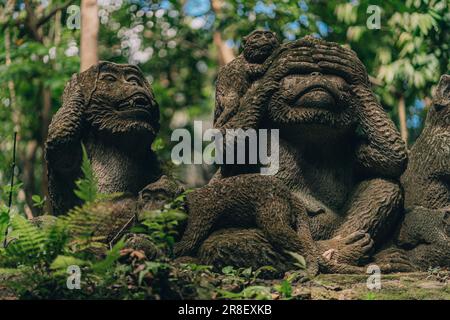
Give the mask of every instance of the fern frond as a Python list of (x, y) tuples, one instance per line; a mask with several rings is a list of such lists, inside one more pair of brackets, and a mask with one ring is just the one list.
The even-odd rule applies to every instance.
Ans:
[(97, 197), (98, 189), (98, 182), (95, 176), (91, 165), (84, 145), (82, 145), (82, 161), (81, 168), (83, 177), (79, 179), (75, 182), (76, 188), (74, 191), (77, 197), (86, 202), (90, 202), (94, 201)]

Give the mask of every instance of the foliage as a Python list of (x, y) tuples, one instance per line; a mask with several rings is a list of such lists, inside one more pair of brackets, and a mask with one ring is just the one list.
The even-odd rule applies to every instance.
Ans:
[[(368, 1), (303, 1), (240, 0), (224, 1), (220, 11), (214, 11), (209, 0), (176, 1), (172, 0), (156, 1), (125, 0), (118, 5), (110, 1), (102, 1), (99, 9), (100, 27), (98, 50), (101, 60), (138, 64), (152, 85), (161, 109), (161, 132), (153, 147), (162, 159), (169, 160), (171, 147), (170, 134), (173, 129), (183, 127), (192, 130), (192, 120), (211, 121), (214, 102), (214, 83), (219, 68), (217, 47), (214, 42), (215, 32), (219, 32), (226, 43), (237, 54), (242, 48), (241, 38), (255, 28), (271, 28), (282, 40), (291, 40), (310, 34), (348, 45), (356, 51), (377, 84), (375, 90), (383, 105), (390, 113), (394, 121), (398, 123), (398, 103), (400, 95), (405, 97), (409, 135), (411, 144), (420, 132), (433, 87), (441, 74), (449, 71), (449, 4), (446, 0)], [(62, 10), (39, 28), (42, 40), (26, 27), (27, 5), (38, 15), (49, 14), (63, 0), (17, 2), (11, 13), (0, 16), (0, 27), (7, 32), (0, 33), (0, 133), (0, 185), (7, 185), (11, 156), (13, 131), (18, 130), (18, 174), (26, 195), (13, 201), (20, 211), (26, 204), (35, 215), (42, 212), (32, 199), (32, 195), (39, 195), (43, 200), (46, 194), (45, 171), (43, 164), (43, 149), (48, 120), (60, 105), (60, 98), (65, 84), (79, 68), (79, 49), (80, 30), (68, 27), (69, 12)], [(381, 9), (381, 29), (367, 29), (368, 5), (378, 5)], [(184, 168), (175, 168), (181, 178), (186, 179)], [(7, 65), (7, 34), (10, 42), (8, 50), (11, 60)], [(50, 93), (49, 101), (45, 102), (44, 93), (48, 89)], [(6, 8), (3, 1), (0, 11)], [(9, 88), (12, 82), (14, 91)]]
[[(86, 204), (73, 210), (65, 217), (56, 218), (50, 223), (39, 226), (24, 219), (19, 213), (29, 209), (36, 215), (46, 211), (46, 171), (43, 151), (49, 118), (58, 110), (64, 85), (80, 69), (79, 47), (80, 30), (67, 28), (68, 11), (61, 10), (49, 19), (34, 34), (27, 24), (28, 18), (27, 5), (31, 6), (30, 12), (43, 16), (65, 1), (16, 0), (11, 12), (6, 13), (5, 0), (0, 5), (0, 149), (0, 216), (0, 243), (6, 240), (7, 246), (0, 249), (0, 267), (8, 267), (25, 274), (15, 287), (20, 297), (80, 298), (84, 297), (137, 298), (186, 297), (209, 298), (293, 298), (296, 294), (288, 286), (302, 278), (301, 271), (288, 275), (285, 280), (275, 286), (259, 279), (266, 273), (275, 271), (268, 266), (259, 270), (226, 268), (219, 273), (207, 266), (179, 265), (164, 259), (160, 261), (141, 261), (135, 257), (124, 264), (120, 255), (121, 240), (111, 251), (95, 234), (94, 227), (105, 217), (94, 210), (95, 202), (107, 200), (107, 196), (99, 194), (83, 148), (83, 179), (77, 181), (75, 192)], [(100, 9), (99, 55), (102, 60), (137, 64), (151, 83), (161, 109), (161, 133), (152, 146), (162, 160), (170, 160), (171, 130), (182, 127), (192, 130), (192, 120), (211, 121), (214, 102), (214, 84), (219, 67), (218, 49), (213, 40), (217, 31), (237, 55), (241, 49), (243, 36), (256, 28), (271, 28), (284, 41), (310, 34), (347, 45), (356, 51), (370, 74), (378, 97), (398, 125), (398, 104), (400, 96), (405, 99), (410, 143), (414, 142), (420, 131), (433, 88), (441, 73), (448, 73), (450, 62), (449, 2), (445, 0), (368, 1), (303, 1), (239, 0), (223, 1), (224, 5), (220, 11), (214, 11), (209, 0), (163, 1), (124, 0), (120, 6), (103, 0)], [(146, 234), (169, 257), (178, 231), (183, 228), (185, 218), (182, 196), (159, 211), (144, 213), (133, 231)], [(81, 265), (84, 277), (81, 291), (65, 289), (66, 267), (70, 264)], [(18, 154), (16, 174), (21, 182), (9, 188), (14, 131), (18, 131)], [(368, 5), (378, 5), (381, 9), (381, 29), (367, 29)], [(14, 198), (11, 212), (4, 206), (11, 192)], [(300, 271), (305, 267), (304, 258), (294, 256)], [(181, 178), (185, 177), (181, 169), (172, 168)], [(12, 230), (5, 239), (7, 228)]]
[(77, 197), (86, 202), (90, 202), (94, 201), (97, 197), (97, 185), (98, 183), (89, 162), (88, 156), (84, 145), (82, 145), (82, 162), (81, 167), (83, 178), (79, 179), (75, 182), (77, 188), (74, 191)]
[[(242, 269), (226, 267), (220, 272), (213, 271), (212, 267), (195, 264), (181, 264), (171, 261), (172, 247), (181, 223), (187, 218), (183, 210), (185, 195), (179, 196), (161, 209), (143, 213), (136, 225), (130, 232), (139, 232), (147, 235), (166, 254), (152, 261), (147, 260), (144, 253), (134, 249), (125, 249), (125, 241), (121, 239), (109, 250), (103, 239), (96, 234), (96, 227), (108, 217), (105, 213), (94, 210), (97, 201), (105, 201), (96, 194), (95, 180), (91, 176), (92, 168), (86, 156), (83, 161), (84, 177), (77, 182), (78, 195), (85, 200), (83, 206), (72, 209), (66, 216), (58, 217), (45, 216), (37, 221), (30, 221), (18, 214), (12, 214), (11, 219), (2, 211), (0, 223), (3, 229), (10, 226), (12, 231), (8, 235), (9, 241), (6, 247), (0, 249), (0, 275), (7, 270), (15, 270), (16, 276), (8, 281), (8, 285), (17, 297), (23, 299), (34, 298), (61, 298), (162, 299), (198, 298), (202, 299), (272, 299), (273, 297), (289, 299), (293, 297), (291, 283), (296, 282), (297, 278), (290, 276), (278, 284), (274, 285), (260, 278), (265, 274), (277, 271), (269, 266), (254, 271), (250, 268)], [(81, 290), (69, 290), (67, 287), (68, 267), (77, 265), (81, 271)]]
[(184, 210), (184, 204), (186, 192), (176, 198), (170, 203), (165, 205), (161, 210), (148, 211), (140, 213), (139, 218), (139, 223), (133, 227), (132, 231), (138, 233), (144, 233), (150, 236), (151, 239), (162, 249), (170, 254), (171, 254), (179, 230), (183, 225), (187, 218), (187, 216)]

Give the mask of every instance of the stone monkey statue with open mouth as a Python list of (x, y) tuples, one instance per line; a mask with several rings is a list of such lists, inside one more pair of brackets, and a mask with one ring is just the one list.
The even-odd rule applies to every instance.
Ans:
[(150, 85), (138, 67), (131, 65), (124, 65), (107, 62), (101, 62), (78, 75), (74, 75), (64, 90), (62, 106), (54, 116), (49, 129), (45, 153), (48, 167), (49, 193), (54, 215), (64, 214), (73, 207), (81, 205), (81, 200), (74, 194), (75, 180), (81, 177), (82, 143), (84, 145), (98, 184), (98, 191), (102, 193), (123, 195), (108, 201), (101, 201), (92, 208), (92, 212), (108, 213), (108, 219), (96, 227), (97, 234), (104, 236), (107, 243), (118, 238), (118, 232), (124, 232), (140, 211), (158, 209), (183, 191), (182, 187), (174, 180), (162, 174), (158, 159), (150, 147), (159, 130), (159, 108)]
[(64, 90), (62, 106), (54, 116), (50, 125), (46, 146), (46, 159), (48, 163), (49, 191), (51, 203), (55, 214), (64, 214), (71, 208), (81, 203), (73, 192), (75, 182), (81, 175), (81, 144), (84, 144), (95, 175), (98, 181), (98, 191), (102, 193), (128, 193), (135, 195), (148, 184), (157, 180), (162, 175), (155, 155), (150, 148), (159, 130), (159, 109), (150, 86), (138, 67), (130, 65), (120, 65), (109, 62), (101, 62), (78, 75), (74, 75)]

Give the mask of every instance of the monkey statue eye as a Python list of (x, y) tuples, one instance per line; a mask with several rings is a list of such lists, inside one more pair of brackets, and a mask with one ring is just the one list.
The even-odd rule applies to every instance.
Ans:
[(134, 85), (140, 85), (140, 80), (136, 77), (131, 77), (127, 79), (128, 82)]
[(107, 81), (111, 81), (112, 82), (117, 80), (117, 79), (114, 75), (108, 74), (107, 74), (103, 76), (102, 79)]

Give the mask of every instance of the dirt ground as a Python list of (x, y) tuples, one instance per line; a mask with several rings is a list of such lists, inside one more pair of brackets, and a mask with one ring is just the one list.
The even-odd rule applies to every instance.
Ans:
[(450, 272), (431, 273), (407, 273), (382, 275), (380, 280), (381, 288), (372, 290), (368, 289), (367, 284), (368, 275), (338, 275), (332, 274), (324, 275), (320, 275), (313, 280), (293, 288), (293, 295), (303, 299), (324, 300), (322, 299), (345, 300), (420, 300), (424, 299), (433, 300), (450, 300)]
[[(381, 275), (380, 281), (381, 289), (369, 289), (367, 285), (367, 280), (370, 275), (350, 275), (328, 274), (320, 275), (309, 281), (297, 284), (292, 286), (292, 298), (302, 300), (450, 300), (450, 271), (441, 271), (433, 273), (401, 273), (397, 274)], [(11, 291), (6, 287), (1, 285), (6, 279), (11, 276), (4, 273), (0, 279), (0, 300), (7, 299), (16, 299)], [(273, 294), (271, 298), (277, 300), (283, 298), (278, 294)], [(280, 282), (279, 280), (266, 282), (273, 285)]]

